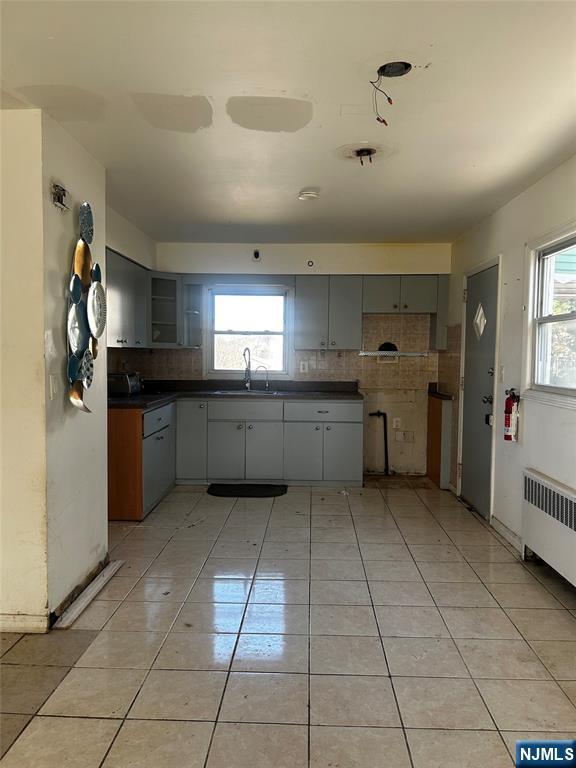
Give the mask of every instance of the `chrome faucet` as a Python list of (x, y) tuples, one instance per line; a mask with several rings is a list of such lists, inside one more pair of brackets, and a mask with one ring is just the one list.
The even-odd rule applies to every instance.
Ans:
[(256, 373), (260, 369), (264, 370), (265, 374), (265, 391), (269, 391), (269, 372), (267, 367), (261, 364), (256, 367), (254, 372)]
[(245, 386), (248, 392), (251, 390), (251, 355), (250, 348), (246, 347), (243, 352), (243, 358), (246, 365), (245, 369), (244, 380)]

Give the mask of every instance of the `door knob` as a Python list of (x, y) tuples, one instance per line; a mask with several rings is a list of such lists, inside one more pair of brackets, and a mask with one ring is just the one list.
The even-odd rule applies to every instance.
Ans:
[(482, 398), (483, 403), (488, 404), (492, 404), (493, 402), (493, 395), (487, 395)]
[(487, 372), (492, 378), (494, 375), (494, 368), (492, 367), (490, 367)]

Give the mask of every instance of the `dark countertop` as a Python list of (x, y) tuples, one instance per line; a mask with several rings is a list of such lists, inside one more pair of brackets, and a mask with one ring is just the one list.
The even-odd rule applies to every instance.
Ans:
[[(226, 388), (219, 382), (212, 382), (219, 385), (212, 388), (205, 382), (195, 382), (189, 389), (182, 386), (186, 382), (174, 382), (174, 388), (168, 388), (169, 382), (160, 382), (148, 381), (145, 386), (145, 391), (138, 395), (108, 397), (108, 408), (121, 409), (132, 408), (144, 410), (162, 406), (178, 399), (193, 398), (207, 399), (270, 400), (310, 400), (363, 401), (363, 395), (359, 393), (355, 382), (327, 382), (328, 386), (324, 387), (325, 382), (304, 382), (303, 388), (297, 388), (294, 382), (270, 383), (270, 390), (268, 394), (259, 387), (248, 392), (240, 388), (237, 382), (227, 382)], [(314, 384), (316, 388), (311, 388), (309, 384)], [(204, 385), (201, 389), (198, 384)]]

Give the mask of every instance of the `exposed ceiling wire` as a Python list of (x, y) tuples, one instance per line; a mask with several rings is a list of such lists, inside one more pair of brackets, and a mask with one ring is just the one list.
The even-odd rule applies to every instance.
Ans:
[(389, 105), (393, 105), (393, 100), (384, 90), (381, 86), (383, 76), (378, 71), (378, 76), (376, 80), (372, 81), (369, 81), (373, 89), (372, 99), (373, 109), (377, 121), (383, 125), (388, 126), (388, 122), (381, 113), (379, 107), (379, 94), (384, 96)]

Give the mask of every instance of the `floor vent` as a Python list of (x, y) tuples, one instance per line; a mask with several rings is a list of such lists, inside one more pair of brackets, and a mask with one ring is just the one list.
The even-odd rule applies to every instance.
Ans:
[(525, 469), (524, 474), (524, 486), (522, 514), (522, 536), (523, 552), (528, 548), (538, 555), (574, 585), (576, 584), (576, 491), (550, 478), (531, 469)]

